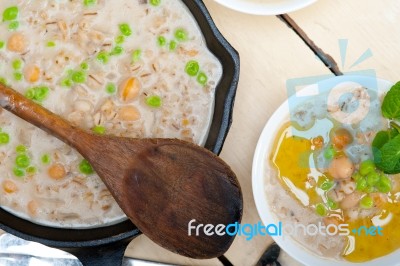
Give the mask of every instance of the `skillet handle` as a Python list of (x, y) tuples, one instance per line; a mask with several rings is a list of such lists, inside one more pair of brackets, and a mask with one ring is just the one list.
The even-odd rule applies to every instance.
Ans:
[(122, 265), (123, 260), (125, 251), (132, 238), (129, 239), (110, 244), (99, 246), (94, 247), (68, 248), (63, 248), (64, 251), (68, 252), (77, 257), (84, 266), (96, 266), (113, 265), (117, 266)]

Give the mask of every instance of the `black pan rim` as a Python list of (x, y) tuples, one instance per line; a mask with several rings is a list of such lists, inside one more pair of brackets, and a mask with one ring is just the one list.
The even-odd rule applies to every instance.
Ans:
[[(31, 241), (35, 241), (48, 246), (62, 248), (81, 248), (108, 245), (120, 241), (133, 238), (141, 234), (134, 224), (128, 220), (112, 225), (102, 227), (85, 229), (61, 228), (39, 225), (18, 217), (0, 208), (0, 229), (21, 238)], [(222, 112), (218, 122), (218, 130), (212, 136), (208, 136), (205, 147), (216, 154), (220, 153), (232, 121), (232, 115), (235, 97), (239, 79), (240, 61), (238, 52), (230, 45), (217, 28), (202, 0), (182, 0), (184, 4), (188, 7), (201, 29), (206, 41), (208, 48), (221, 62), (223, 66), (223, 76), (217, 87), (216, 94), (220, 90), (221, 84), (225, 83), (227, 88), (224, 97)], [(220, 58), (224, 56), (229, 62), (225, 62)], [(221, 52), (215, 50), (219, 48)], [(225, 56), (220, 54), (225, 52)], [(107, 234), (103, 233), (107, 230)]]

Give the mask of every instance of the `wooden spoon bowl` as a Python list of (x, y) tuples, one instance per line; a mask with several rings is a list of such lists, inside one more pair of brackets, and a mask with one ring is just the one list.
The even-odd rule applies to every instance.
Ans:
[[(23, 96), (9, 87), (0, 84), (0, 106), (51, 134), (75, 148), (89, 161), (96, 172), (102, 179), (121, 208), (133, 223), (146, 235), (156, 243), (174, 252), (194, 258), (210, 258), (222, 255), (232, 243), (234, 236), (216, 234), (215, 231), (205, 233), (203, 225), (210, 224), (214, 227), (220, 224), (226, 225), (241, 221), (243, 203), (241, 189), (235, 174), (225, 162), (209, 151), (199, 146), (183, 141), (175, 139), (136, 139), (96, 135), (85, 131), (70, 124), (65, 120)], [(193, 226), (199, 225), (198, 236), (195, 229), (189, 232), (189, 224), (191, 220)]]

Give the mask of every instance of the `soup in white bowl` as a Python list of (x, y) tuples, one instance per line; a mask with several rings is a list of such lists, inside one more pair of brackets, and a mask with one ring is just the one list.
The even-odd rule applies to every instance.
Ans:
[[(396, 265), (400, 240), (397, 230), (400, 214), (399, 203), (400, 187), (396, 167), (388, 165), (387, 150), (397, 150), (390, 147), (397, 141), (396, 124), (390, 117), (388, 103), (393, 94), (399, 95), (395, 85), (390, 96), (385, 96), (392, 83), (370, 77), (354, 76), (342, 76), (323, 81), (304, 89), (298, 94), (291, 96), (271, 117), (261, 135), (255, 154), (253, 165), (253, 191), (258, 211), (265, 225), (281, 223), (281, 235), (273, 235), (274, 240), (292, 256), (306, 265), (351, 265), (361, 262), (366, 265)], [(317, 88), (319, 92), (315, 95), (304, 97), (300, 95), (309, 94)]]

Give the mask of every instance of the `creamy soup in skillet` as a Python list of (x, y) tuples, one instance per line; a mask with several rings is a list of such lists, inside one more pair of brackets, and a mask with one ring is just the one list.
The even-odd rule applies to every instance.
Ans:
[[(382, 117), (382, 113), (390, 113), (393, 107), (382, 104), (383, 97), (378, 97), (375, 91), (359, 86), (349, 85), (351, 94), (341, 96), (338, 105), (327, 104), (328, 94), (321, 94), (307, 101), (297, 103), (288, 122), (282, 126), (275, 140), (275, 145), (268, 157), (269, 165), (266, 175), (268, 185), (266, 189), (268, 199), (279, 220), (286, 224), (313, 227), (307, 235), (301, 228), (292, 236), (304, 246), (316, 254), (327, 258), (357, 262), (369, 261), (388, 254), (400, 248), (400, 233), (398, 229), (400, 218), (400, 191), (398, 158), (389, 154), (400, 149), (393, 144), (400, 140), (398, 124)], [(391, 93), (387, 93), (386, 100), (400, 95), (400, 82)]]
[[(0, 81), (11, 86), (26, 96), (65, 118), (72, 123), (95, 133), (137, 138), (146, 137), (162, 137), (179, 138), (202, 145), (207, 135), (213, 110), (215, 88), (222, 74), (221, 64), (208, 50), (196, 22), (182, 2), (174, 0), (57, 0), (25, 1), (0, 0)], [(55, 226), (83, 227), (100, 225), (119, 221), (125, 217), (100, 179), (85, 160), (74, 150), (60, 141), (5, 111), (0, 113), (0, 162), (1, 206), (9, 211), (38, 223)]]

